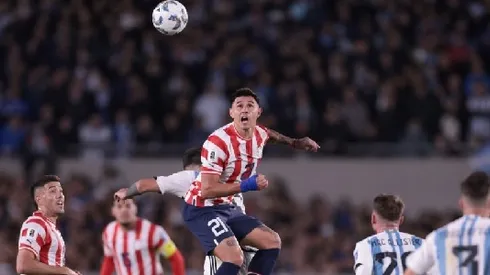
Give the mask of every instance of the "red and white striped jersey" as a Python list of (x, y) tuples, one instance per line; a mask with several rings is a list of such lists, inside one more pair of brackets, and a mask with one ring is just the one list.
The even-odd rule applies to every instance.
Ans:
[(40, 262), (52, 266), (65, 266), (65, 254), (66, 250), (65, 243), (61, 234), (54, 223), (47, 218), (40, 212), (36, 211), (32, 216), (28, 217), (22, 226), (19, 239), (18, 248), (19, 250), (24, 249), (31, 251)]
[(115, 221), (108, 224), (104, 230), (102, 238), (103, 240), (104, 255), (113, 259), (117, 275), (158, 275), (163, 274), (163, 269), (160, 262), (160, 254), (158, 250), (171, 241), (166, 231), (160, 226), (156, 225), (145, 219), (138, 219), (134, 230), (126, 230), (120, 224)]
[(204, 143), (201, 155), (202, 166), (200, 173), (187, 192), (184, 200), (189, 204), (199, 207), (209, 206), (221, 204), (230, 204), (233, 200), (233, 195), (227, 197), (223, 197), (211, 199), (203, 199), (201, 195), (201, 174), (220, 174), (220, 182), (224, 184), (236, 183), (248, 178), (256, 173), (257, 166), (263, 155), (263, 149), (269, 137), (267, 129), (261, 126), (255, 126), (253, 137), (249, 139), (245, 139), (239, 136), (233, 124), (234, 123), (230, 123), (212, 133)]

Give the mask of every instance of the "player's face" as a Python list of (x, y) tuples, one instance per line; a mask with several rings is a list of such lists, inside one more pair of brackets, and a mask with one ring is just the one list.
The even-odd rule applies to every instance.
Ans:
[(137, 208), (133, 200), (129, 199), (125, 200), (124, 200), (117, 202), (115, 202), (112, 209), (112, 213), (117, 222), (124, 225), (127, 224), (134, 222), (136, 219), (137, 212)]
[(247, 129), (255, 127), (257, 120), (260, 116), (262, 111), (258, 104), (253, 97), (249, 96), (242, 97), (237, 97), (234, 101), (229, 111), (230, 116), (233, 118), (235, 125), (242, 129)]
[(43, 208), (49, 213), (56, 215), (60, 215), (65, 212), (64, 207), (65, 199), (62, 188), (60, 182), (50, 182), (45, 184), (38, 194), (38, 205)]

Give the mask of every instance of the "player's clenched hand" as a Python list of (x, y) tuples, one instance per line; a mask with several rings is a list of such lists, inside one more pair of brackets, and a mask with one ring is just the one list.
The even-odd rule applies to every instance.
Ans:
[(123, 188), (119, 190), (114, 194), (114, 200), (118, 202), (126, 198), (128, 188), (127, 190), (127, 188)]
[(262, 190), (268, 187), (268, 181), (264, 175), (260, 174), (257, 177), (256, 181), (257, 183), (257, 190)]
[(298, 149), (302, 149), (308, 151), (316, 152), (320, 147), (317, 143), (308, 137), (304, 137), (304, 138), (294, 140), (293, 145), (294, 148)]

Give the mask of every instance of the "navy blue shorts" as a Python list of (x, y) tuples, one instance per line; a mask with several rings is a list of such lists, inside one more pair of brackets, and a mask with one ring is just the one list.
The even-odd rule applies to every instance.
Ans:
[(186, 203), (183, 209), (183, 218), (188, 229), (197, 237), (204, 249), (207, 255), (211, 255), (215, 247), (223, 240), (234, 235), (239, 242), (254, 229), (258, 227), (262, 226), (262, 222), (255, 218), (247, 215), (242, 212), (241, 209), (233, 205), (222, 205), (202, 207), (197, 207)]

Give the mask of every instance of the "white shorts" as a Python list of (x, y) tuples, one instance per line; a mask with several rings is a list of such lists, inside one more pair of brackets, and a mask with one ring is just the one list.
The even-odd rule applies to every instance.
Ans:
[[(205, 257), (204, 268), (204, 275), (214, 275), (220, 266), (222, 262), (221, 261), (218, 257), (214, 256), (207, 256)], [(248, 267), (250, 263), (256, 252), (254, 250), (250, 250), (246, 249), (247, 250), (243, 250), (244, 256), (244, 262), (240, 270), (239, 275), (247, 275), (248, 271)]]

